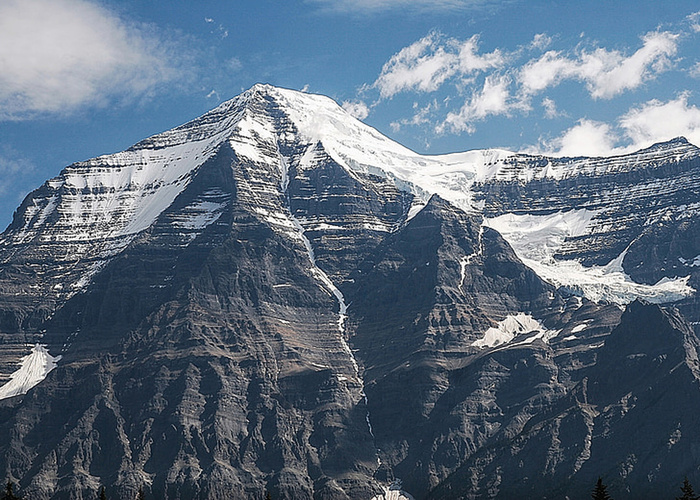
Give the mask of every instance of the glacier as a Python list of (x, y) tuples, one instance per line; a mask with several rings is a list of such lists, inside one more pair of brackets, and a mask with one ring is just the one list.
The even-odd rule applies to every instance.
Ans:
[(693, 295), (696, 291), (688, 284), (689, 276), (662, 279), (654, 285), (636, 283), (625, 273), (622, 267), (625, 252), (605, 266), (584, 266), (576, 260), (560, 260), (554, 258), (567, 238), (581, 236), (588, 232), (592, 221), (598, 213), (587, 209), (580, 209), (546, 215), (518, 214), (509, 213), (501, 216), (485, 220), (484, 224), (498, 231), (511, 245), (520, 259), (545, 280), (576, 295), (581, 295), (595, 302), (607, 302), (624, 305), (640, 298), (653, 303), (664, 303), (676, 301)]

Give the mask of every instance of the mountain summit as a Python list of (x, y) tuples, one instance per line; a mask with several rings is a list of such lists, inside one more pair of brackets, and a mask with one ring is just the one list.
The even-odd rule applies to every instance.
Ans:
[[(674, 413), (668, 401), (698, 401), (697, 338), (692, 327), (700, 318), (695, 292), (700, 275), (698, 227), (700, 150), (681, 138), (628, 155), (606, 158), (548, 158), (492, 149), (438, 156), (417, 155), (355, 119), (329, 98), (258, 85), (199, 118), (119, 152), (72, 165), (26, 197), (0, 240), (0, 440), (2, 469), (25, 497), (35, 499), (94, 498), (103, 486), (109, 498), (133, 498), (141, 489), (148, 498), (294, 498), (345, 499), (517, 497), (521, 498), (585, 498), (598, 476), (610, 478), (610, 492), (621, 498), (657, 497), (694, 475), (691, 444), (699, 439), (691, 412)], [(633, 431), (650, 415), (660, 424), (651, 448)], [(643, 382), (630, 375), (637, 367), (655, 367)]]

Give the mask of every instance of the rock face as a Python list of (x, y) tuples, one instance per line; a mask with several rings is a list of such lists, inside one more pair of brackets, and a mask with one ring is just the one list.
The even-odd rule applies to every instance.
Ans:
[[(587, 498), (598, 476), (604, 477), (614, 498), (671, 498), (685, 476), (698, 483), (697, 418), (700, 344), (689, 322), (698, 314), (694, 294), (666, 307), (637, 301), (627, 306), (594, 301), (546, 281), (521, 261), (513, 234), (510, 243), (484, 220), (507, 214), (536, 217), (585, 209), (591, 212), (574, 232), (540, 234), (545, 248), (556, 235), (559, 261), (575, 258), (590, 266), (618, 258), (627, 277), (624, 286), (654, 286), (662, 278), (682, 277), (693, 286), (700, 247), (691, 206), (700, 151), (681, 139), (620, 158), (557, 160), (489, 151), (423, 158), (348, 116), (330, 99), (259, 85), (192, 122), (144, 141), (124, 152), (73, 165), (27, 197), (0, 238), (0, 372), (4, 381), (29, 368), (26, 356), (36, 344), (45, 345), (59, 366), (27, 383), (21, 395), (0, 399), (0, 468), (27, 499), (93, 499), (104, 485), (108, 497), (188, 499), (271, 498), (294, 499), (383, 499), (397, 479), (414, 498)], [(667, 189), (650, 205), (653, 191), (663, 184)]]
[[(668, 142), (652, 146), (635, 154), (602, 159), (590, 158), (549, 158), (521, 155), (510, 158), (498, 174), (474, 186), (477, 198), (485, 203), (484, 213), (489, 216), (511, 213), (545, 214), (584, 208), (595, 213), (590, 233), (568, 242), (555, 257), (565, 259), (575, 258), (588, 265), (605, 265), (628, 249), (630, 253), (635, 246), (649, 249), (650, 245), (635, 241), (642, 235), (655, 231), (674, 220), (692, 220), (697, 214), (697, 209), (700, 166), (700, 150), (682, 137)], [(657, 261), (647, 268), (647, 281), (653, 284), (663, 277), (677, 276), (672, 266), (682, 254), (667, 255), (667, 261)], [(632, 270), (634, 263), (626, 256), (623, 265), (625, 270)]]
[[(597, 362), (581, 370), (579, 381), (562, 396), (520, 422), (520, 426), (502, 428), (500, 433), (431, 493), (428, 498), (479, 498), (492, 496), (534, 498), (586, 498), (597, 477), (604, 477), (616, 496), (628, 498), (671, 498), (678, 487), (675, 468), (697, 459), (696, 414), (694, 401), (698, 396), (698, 341), (692, 330), (676, 311), (664, 309), (659, 306), (635, 302), (628, 307), (619, 324), (597, 349)], [(517, 373), (528, 369), (522, 365), (548, 366), (553, 374), (561, 379), (561, 367), (557, 358), (540, 353), (523, 352), (516, 358), (501, 355), (501, 362), (490, 367), (491, 379), (511, 381)]]

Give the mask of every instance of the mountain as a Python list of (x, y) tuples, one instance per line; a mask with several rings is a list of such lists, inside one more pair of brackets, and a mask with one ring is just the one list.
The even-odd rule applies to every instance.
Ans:
[(190, 499), (271, 498), (587, 498), (598, 476), (604, 477), (614, 498), (671, 498), (685, 476), (698, 483), (695, 413), (700, 398), (697, 333), (700, 244), (696, 231), (700, 150), (681, 137), (632, 154), (607, 158), (548, 158), (492, 149), (429, 157), (412, 152), (355, 119), (326, 97), (258, 85), (201, 117), (117, 153), (74, 164), (27, 196), (0, 240), (0, 468), (27, 499), (94, 499), (104, 485), (108, 497)]

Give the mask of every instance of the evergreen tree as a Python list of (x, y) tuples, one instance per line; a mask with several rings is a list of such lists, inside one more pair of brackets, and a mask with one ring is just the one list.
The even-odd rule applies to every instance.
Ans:
[(601, 476), (597, 481), (596, 486), (591, 496), (592, 496), (593, 500), (612, 500), (606, 490), (608, 488), (603, 484)]
[(683, 495), (679, 497), (676, 497), (676, 500), (700, 500), (700, 497), (696, 496), (692, 487), (687, 477), (685, 477), (683, 484), (681, 488)]
[(145, 500), (145, 495), (143, 489), (143, 487), (140, 487), (139, 490), (137, 497), (137, 500)]
[(105, 488), (103, 485), (100, 491), (100, 495), (99, 499), (102, 500), (107, 500), (107, 498)]
[(14, 493), (13, 488), (13, 483), (10, 481), (8, 481), (4, 495), (3, 494), (2, 500), (21, 500), (21, 497), (18, 496)]
[(271, 494), (268, 490), (266, 493), (265, 500), (272, 500)]

